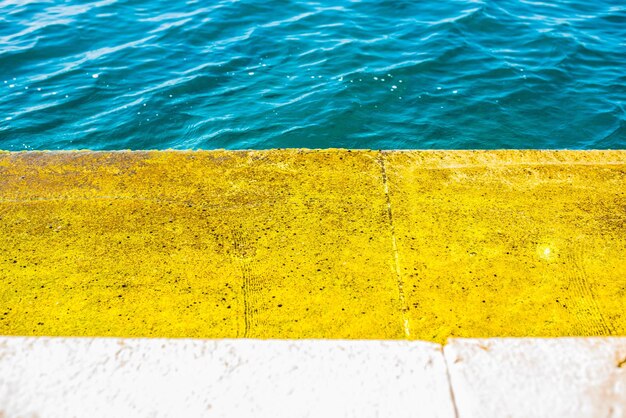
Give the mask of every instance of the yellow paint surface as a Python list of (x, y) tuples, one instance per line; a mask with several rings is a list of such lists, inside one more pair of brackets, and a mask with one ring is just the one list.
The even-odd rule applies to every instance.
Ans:
[(0, 334), (13, 335), (306, 338), (406, 338), (443, 342), (448, 337), (603, 335), (626, 335), (626, 152), (479, 151), (405, 152), (276, 150), (251, 152), (130, 152), (0, 153)]

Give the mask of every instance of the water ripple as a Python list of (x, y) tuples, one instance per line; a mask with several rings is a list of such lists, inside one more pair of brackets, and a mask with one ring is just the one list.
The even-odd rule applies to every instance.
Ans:
[(0, 149), (241, 148), (308, 147), (401, 148), (626, 148), (626, 6), (614, 0), (545, 2), (537, 0), (455, 0), (448, 2), (385, 1), (279, 2), (187, 1), (160, 3), (144, 0), (116, 0), (55, 2), (0, 0)]

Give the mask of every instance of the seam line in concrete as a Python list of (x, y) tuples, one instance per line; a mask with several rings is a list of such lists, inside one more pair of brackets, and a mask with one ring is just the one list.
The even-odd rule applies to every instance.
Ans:
[(379, 152), (378, 160), (381, 170), (383, 184), (387, 206), (387, 211), (390, 227), (394, 257), (394, 267), (396, 278), (398, 291), (399, 301), (401, 305), (402, 312), (403, 328), (404, 334), (406, 338), (410, 337), (410, 332), (409, 321), (407, 315), (407, 306), (404, 291), (404, 284), (400, 273), (399, 256), (393, 219), (392, 208), (388, 184), (388, 178), (383, 153)]
[[(450, 372), (447, 357), (445, 353), (445, 345), (440, 345), (440, 349), (443, 359), (445, 368), (446, 376), (448, 384), (450, 396), (450, 400), (453, 407), (454, 417), (459, 418), (459, 414), (458, 410), (453, 386)], [(446, 344), (447, 346), (447, 341)]]
[(243, 278), (243, 284), (242, 288), (243, 290), (244, 312), (244, 329), (243, 338), (249, 338), (250, 334), (251, 324), (251, 319), (252, 313), (249, 292), (250, 294), (250, 282), (251, 278), (249, 266), (242, 260), (241, 262), (242, 266), (241, 266)]
[(242, 287), (244, 310), (244, 327), (243, 338), (249, 338), (250, 336), (252, 313), (250, 297), (251, 277), (251, 268), (245, 259), (244, 242), (240, 232), (234, 232), (234, 246), (240, 265), (243, 282)]

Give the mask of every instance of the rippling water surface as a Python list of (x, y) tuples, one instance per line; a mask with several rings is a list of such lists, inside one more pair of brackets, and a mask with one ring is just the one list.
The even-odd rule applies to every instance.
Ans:
[(308, 2), (267, 0), (231, 1), (163, 1), (147, 0), (59, 1), (0, 0), (0, 149), (95, 149), (333, 147), (371, 148), (626, 148), (626, 2), (599, 0), (552, 1), (508, 0), (490, 1), (470, 0), (450, 1), (384, 0)]

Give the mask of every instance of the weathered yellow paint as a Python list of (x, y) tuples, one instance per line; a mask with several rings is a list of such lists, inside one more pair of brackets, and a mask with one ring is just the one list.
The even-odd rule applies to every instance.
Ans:
[(448, 337), (625, 335), (626, 320), (626, 152), (508, 152), (403, 153), (386, 154), (399, 254), (413, 336), (442, 342)]
[(276, 150), (272, 151), (0, 153), (0, 334), (15, 335), (307, 338), (405, 338), (443, 341), (449, 336), (479, 337), (509, 336), (624, 335), (626, 320), (626, 151), (459, 151), (405, 152)]

